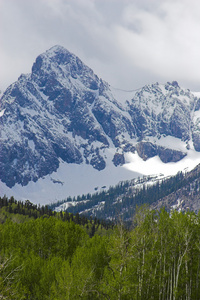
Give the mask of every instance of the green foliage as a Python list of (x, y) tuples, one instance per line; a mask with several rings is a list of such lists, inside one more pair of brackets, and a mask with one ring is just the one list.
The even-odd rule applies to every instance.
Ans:
[(56, 278), (57, 286), (54, 284), (52, 287), (52, 299), (93, 299), (103, 299), (103, 294), (100, 288), (100, 284), (104, 274), (104, 270), (107, 265), (108, 267), (109, 259), (110, 259), (106, 248), (106, 239), (96, 236), (91, 239), (87, 241), (84, 247), (79, 247), (73, 257), (71, 263), (68, 261), (65, 262), (62, 267)]
[(194, 300), (199, 299), (200, 291), (200, 215), (190, 212), (184, 213), (176, 211), (169, 213), (163, 209), (159, 212), (149, 210), (147, 205), (137, 209), (132, 228), (126, 228), (121, 220), (106, 231), (105, 227), (101, 230), (101, 223), (97, 219), (83, 220), (77, 215), (73, 216), (73, 221), (70, 214), (60, 213), (50, 216), (48, 212), (43, 211), (43, 216), (35, 218), (22, 219), (22, 222), (14, 222), (11, 213), (0, 226), (0, 299), (14, 299), (41, 300), (49, 299), (56, 300), (77, 299), (94, 300), (98, 299), (123, 300), (180, 300)]
[(20, 223), (26, 221), (31, 218), (31, 219), (35, 219), (42, 216), (48, 216), (56, 215), (56, 213), (49, 209), (48, 206), (43, 206), (41, 207), (33, 204), (28, 200), (24, 201), (26, 202), (24, 203), (20, 201), (16, 201), (12, 196), (9, 200), (5, 195), (4, 197), (0, 198), (0, 223), (4, 223), (7, 219), (11, 219), (15, 222)]
[(20, 270), (22, 266), (19, 266), (15, 268), (15, 260), (11, 257), (7, 258), (3, 257), (0, 257), (0, 298), (1, 300), (6, 299), (10, 300), (11, 299), (17, 299), (15, 300), (21, 299), (25, 299), (25, 288), (20, 285), (19, 282), (21, 279), (19, 275)]

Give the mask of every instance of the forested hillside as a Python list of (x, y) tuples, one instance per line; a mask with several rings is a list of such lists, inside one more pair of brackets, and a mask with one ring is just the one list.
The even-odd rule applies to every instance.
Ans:
[[(136, 207), (144, 204), (148, 204), (152, 207), (150, 208), (159, 209), (164, 206), (169, 212), (171, 209), (176, 207), (185, 210), (189, 209), (198, 212), (200, 208), (199, 200), (200, 180), (200, 165), (199, 165), (191, 171), (187, 173), (179, 172), (177, 175), (161, 179), (158, 177), (147, 176), (145, 177), (122, 182), (115, 186), (110, 188), (106, 191), (101, 191), (91, 195), (92, 194), (83, 195), (73, 199), (69, 197), (65, 200), (50, 205), (49, 208), (58, 210), (66, 210), (74, 214), (79, 213), (83, 215), (96, 217), (100, 219), (111, 219), (113, 220), (119, 216), (123, 216), (123, 220), (130, 220), (135, 212)], [(177, 201), (177, 200), (182, 201), (181, 206), (177, 207)]]
[[(81, 224), (80, 220), (75, 223), (76, 216), (67, 218), (63, 212), (59, 213), (51, 212), (39, 213), (40, 208), (35, 207), (29, 208), (33, 205), (28, 202), (19, 204), (19, 209), (17, 213), (9, 212), (9, 206), (17, 206), (18, 204), (14, 199), (8, 200), (5, 206), (2, 204), (6, 197), (1, 200), (1, 215), (5, 216), (0, 225), (0, 299), (39, 299), (70, 300), (85, 299), (136, 300), (199, 299), (200, 293), (199, 277), (200, 273), (200, 215), (193, 212), (180, 212), (174, 211), (170, 214), (163, 209), (159, 211), (150, 211), (144, 206), (138, 209), (132, 220), (132, 226), (128, 230), (120, 220), (114, 226), (102, 226), (98, 220), (88, 220)], [(38, 211), (38, 216), (27, 216), (28, 209)], [(92, 227), (96, 228), (91, 235)], [(20, 211), (24, 206), (24, 214)]]

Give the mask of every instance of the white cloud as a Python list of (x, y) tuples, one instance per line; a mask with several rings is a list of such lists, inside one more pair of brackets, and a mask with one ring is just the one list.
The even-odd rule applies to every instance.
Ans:
[(77, 55), (101, 77), (113, 85), (127, 89), (133, 89), (155, 81), (163, 82), (172, 80), (176, 80), (186, 87), (193, 89), (200, 90), (200, 58), (199, 54), (200, 40), (200, 20), (199, 16), (200, 4), (197, 0), (150, 0), (70, 0), (1, 0), (0, 5), (0, 63), (1, 67), (0, 78), (0, 87), (6, 88), (11, 83), (22, 73), (31, 72), (31, 67), (37, 55), (43, 52), (55, 44), (60, 44)]
[[(200, 30), (200, 22), (196, 13), (198, 6), (200, 9), (200, 4), (196, 7), (191, 5), (187, 5), (187, 1), (164, 1), (159, 5), (154, 13), (144, 10), (133, 5), (127, 7), (124, 13), (124, 18), (127, 24), (127, 27), (120, 25), (116, 28), (120, 45), (122, 49), (128, 56), (133, 66), (136, 65), (144, 70), (148, 70), (153, 74), (155, 74), (161, 77), (177, 78), (184, 81), (193, 80), (195, 83), (200, 77), (200, 70), (199, 66), (200, 62), (199, 50), (200, 46), (200, 37), (198, 33)], [(133, 25), (131, 30), (129, 29), (130, 25)], [(135, 26), (137, 30), (133, 30)]]

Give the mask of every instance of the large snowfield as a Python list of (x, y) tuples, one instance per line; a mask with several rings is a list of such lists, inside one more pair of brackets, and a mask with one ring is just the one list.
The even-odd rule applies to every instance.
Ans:
[[(62, 161), (61, 161), (59, 169), (51, 174), (39, 179), (37, 182), (29, 182), (28, 186), (23, 186), (17, 184), (11, 189), (7, 187), (4, 183), (0, 182), (0, 191), (1, 195), (5, 194), (9, 197), (13, 195), (18, 200), (24, 201), (28, 199), (36, 204), (47, 204), (56, 202), (56, 201), (65, 199), (69, 196), (73, 197), (79, 195), (85, 194), (108, 189), (111, 186), (113, 186), (124, 180), (129, 180), (146, 175), (159, 175), (162, 177), (173, 175), (180, 171), (186, 172), (192, 170), (196, 165), (200, 163), (200, 153), (191, 148), (192, 149), (186, 151), (184, 143), (177, 139), (172, 137), (167, 137), (160, 140), (158, 144), (168, 146), (175, 149), (187, 152), (187, 156), (180, 161), (175, 163), (163, 163), (158, 156), (149, 159), (144, 161), (139, 157), (137, 153), (126, 153), (125, 157), (126, 163), (122, 166), (115, 167), (109, 158), (109, 153), (107, 153), (108, 158), (107, 163), (107, 167), (101, 171), (94, 169), (91, 165), (81, 164), (68, 164)], [(110, 157), (113, 155), (110, 152)]]

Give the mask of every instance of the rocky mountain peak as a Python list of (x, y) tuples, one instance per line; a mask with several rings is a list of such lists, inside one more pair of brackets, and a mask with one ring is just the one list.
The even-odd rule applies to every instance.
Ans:
[[(182, 89), (176, 81), (162, 85), (158, 83), (148, 85), (130, 94), (114, 89), (101, 79), (76, 56), (61, 46), (54, 46), (36, 58), (31, 74), (23, 75), (5, 91), (1, 99), (1, 110), (5, 110), (1, 117), (0, 169), (1, 168), (0, 178), (7, 186), (12, 187), (17, 183), (24, 185), (57, 171), (61, 163), (89, 165), (100, 172), (111, 165), (117, 167), (126, 163), (126, 153), (136, 153), (145, 161), (151, 157), (158, 156), (163, 163), (176, 162), (184, 158), (187, 154), (190, 148), (200, 151), (200, 118), (199, 114), (200, 100), (188, 90)], [(168, 142), (169, 138), (180, 142), (181, 147)]]
[(32, 79), (40, 84), (41, 87), (48, 85), (49, 81), (47, 83), (47, 76), (50, 77), (51, 85), (55, 85), (54, 79), (61, 84), (65, 84), (65, 81), (73, 80), (77, 80), (81, 83), (87, 88), (94, 90), (97, 90), (99, 85), (100, 80), (99, 79), (90, 68), (85, 65), (79, 58), (64, 48), (60, 46), (55, 46), (53, 47), (37, 57), (35, 62), (32, 68)]

